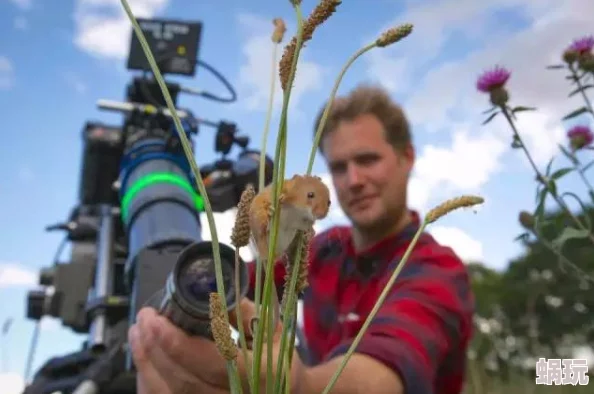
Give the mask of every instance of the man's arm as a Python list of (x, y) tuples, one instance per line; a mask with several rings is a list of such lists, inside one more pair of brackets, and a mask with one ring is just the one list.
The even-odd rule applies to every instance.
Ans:
[[(399, 375), (385, 365), (374, 358), (360, 353), (354, 352), (347, 362), (338, 379), (332, 388), (331, 393), (336, 394), (353, 394), (358, 393), (373, 394), (405, 394), (402, 381)], [(345, 356), (340, 355), (321, 365), (305, 370), (304, 385), (300, 394), (317, 394), (322, 393), (331, 380), (333, 376), (340, 366)]]
[[(439, 256), (426, 258), (421, 255), (414, 261), (408, 262), (347, 364), (331, 392), (336, 394), (383, 393), (432, 394), (434, 381), (439, 369), (454, 364), (464, 357), (471, 328), (471, 321), (474, 305), (464, 264), (453, 255), (444, 254)], [(351, 344), (350, 340), (337, 346), (324, 364), (308, 369), (303, 394), (318, 393), (322, 392), (339, 366)]]

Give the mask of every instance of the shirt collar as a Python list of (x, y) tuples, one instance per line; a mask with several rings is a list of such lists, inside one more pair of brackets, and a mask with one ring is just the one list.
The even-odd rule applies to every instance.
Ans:
[(409, 210), (412, 220), (404, 229), (397, 233), (388, 236), (362, 251), (355, 251), (352, 234), (346, 243), (346, 260), (343, 269), (343, 273), (347, 276), (353, 276), (365, 279), (369, 279), (384, 269), (391, 261), (396, 253), (408, 245), (420, 227), (420, 218), (419, 213), (413, 210)]

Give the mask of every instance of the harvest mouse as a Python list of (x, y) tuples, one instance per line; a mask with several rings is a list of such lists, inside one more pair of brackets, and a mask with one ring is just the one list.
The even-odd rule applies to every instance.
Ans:
[[(280, 211), (276, 247), (273, 255), (275, 261), (285, 253), (292, 242), (298, 230), (308, 231), (312, 227), (316, 220), (322, 219), (327, 216), (331, 202), (329, 189), (318, 176), (302, 175), (294, 175), (292, 178), (285, 180), (279, 197), (279, 207)], [(249, 220), (251, 232), (259, 255), (265, 268), (268, 257), (269, 243), (269, 235), (272, 228), (272, 220), (274, 212), (273, 192), (272, 183), (255, 196), (251, 204), (249, 212)], [(278, 320), (279, 310), (278, 296), (275, 295), (273, 301), (275, 305), (275, 325)]]
[[(288, 248), (296, 234), (297, 230), (307, 230), (311, 228), (315, 221), (326, 217), (331, 203), (329, 190), (318, 176), (294, 175), (291, 179), (285, 180), (279, 198), (280, 217), (274, 259), (278, 259)], [(271, 184), (254, 197), (249, 210), (250, 228), (261, 260), (267, 260), (268, 254), (269, 232), (271, 228), (274, 206), (272, 199), (273, 189)]]

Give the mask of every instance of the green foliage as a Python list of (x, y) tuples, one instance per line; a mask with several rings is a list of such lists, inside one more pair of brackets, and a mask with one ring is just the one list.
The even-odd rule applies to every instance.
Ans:
[(534, 111), (536, 111), (536, 108), (532, 107), (518, 106), (511, 110), (512, 114), (515, 114), (519, 112)]
[[(594, 281), (588, 278), (594, 276), (594, 246), (589, 240), (582, 237), (567, 242), (562, 258), (546, 247), (546, 242), (553, 242), (559, 233), (556, 225), (543, 226), (540, 238), (524, 238), (525, 252), (511, 262), (503, 272), (497, 272), (478, 263), (468, 264), (476, 304), (475, 334), (469, 352), (475, 365), (480, 365), (479, 372), (488, 374), (483, 379), (495, 380), (501, 384), (510, 380), (512, 376), (529, 378), (533, 377), (534, 369), (521, 367), (523, 360), (532, 357), (571, 357), (570, 348), (586, 344), (594, 347), (594, 325), (591, 316), (594, 309)], [(562, 224), (566, 218), (562, 210), (545, 214), (547, 223)], [(594, 209), (590, 208), (577, 217), (583, 221), (594, 220)]]
[(500, 112), (492, 112), (489, 117), (485, 118), (487, 119), (481, 124), (485, 125), (491, 122)]
[[(586, 106), (582, 107), (573, 111), (562, 118), (562, 120), (567, 120), (572, 119), (576, 117), (587, 113), (591, 113), (591, 112)], [(583, 91), (579, 87), (577, 91), (579, 92)]]

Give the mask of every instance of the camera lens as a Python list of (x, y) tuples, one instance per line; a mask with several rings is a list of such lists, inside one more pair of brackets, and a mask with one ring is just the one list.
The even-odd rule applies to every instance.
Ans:
[[(179, 290), (188, 303), (196, 305), (209, 304), (209, 293), (217, 291), (216, 277), (214, 260), (210, 257), (205, 257), (194, 260), (183, 265), (178, 272), (178, 276), (177, 281)], [(233, 290), (232, 272), (228, 262), (223, 261), (222, 267), (223, 275), (223, 281), (226, 293), (228, 293)]]

